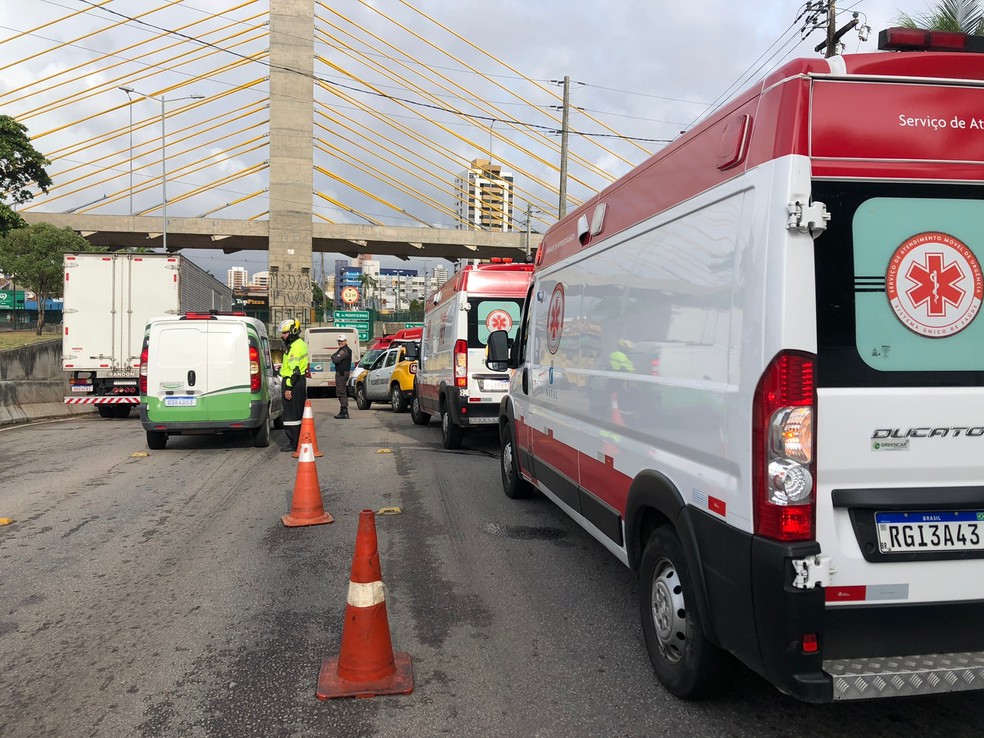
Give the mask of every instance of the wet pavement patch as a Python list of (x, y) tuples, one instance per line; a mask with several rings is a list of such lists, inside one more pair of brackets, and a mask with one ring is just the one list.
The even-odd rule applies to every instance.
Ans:
[(484, 530), (487, 534), (498, 537), (526, 540), (543, 540), (548, 541), (559, 540), (567, 537), (567, 532), (561, 529), (543, 526), (512, 526), (495, 523), (485, 525)]

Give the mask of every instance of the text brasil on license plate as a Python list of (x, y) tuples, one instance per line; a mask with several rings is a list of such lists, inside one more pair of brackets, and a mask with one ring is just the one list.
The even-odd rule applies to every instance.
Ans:
[(881, 553), (903, 553), (949, 551), (984, 550), (984, 511), (931, 511), (881, 512), (874, 513), (880, 549)]

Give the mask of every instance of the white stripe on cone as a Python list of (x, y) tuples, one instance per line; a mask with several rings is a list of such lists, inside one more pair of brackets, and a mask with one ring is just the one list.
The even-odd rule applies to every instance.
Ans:
[(378, 581), (367, 583), (360, 583), (349, 581), (348, 602), (350, 606), (363, 608), (367, 607), (371, 607), (385, 602), (385, 587), (382, 581)]
[(313, 418), (313, 411), (311, 405), (305, 404), (303, 413), (302, 418)]
[(299, 463), (309, 462), (314, 463), (315, 459), (313, 451), (313, 445), (309, 443), (302, 443), (298, 459)]

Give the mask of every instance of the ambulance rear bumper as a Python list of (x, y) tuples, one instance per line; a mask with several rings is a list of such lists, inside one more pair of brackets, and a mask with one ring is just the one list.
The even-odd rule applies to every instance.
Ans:
[[(817, 542), (779, 543), (739, 531), (713, 516), (689, 506), (685, 514), (699, 551), (711, 638), (781, 690), (804, 701), (817, 702), (931, 694), (984, 689), (984, 602), (947, 602), (926, 604), (826, 606), (824, 587), (797, 589), (791, 585), (796, 575), (791, 562), (820, 552)], [(811, 651), (804, 636), (815, 636), (817, 648)]]

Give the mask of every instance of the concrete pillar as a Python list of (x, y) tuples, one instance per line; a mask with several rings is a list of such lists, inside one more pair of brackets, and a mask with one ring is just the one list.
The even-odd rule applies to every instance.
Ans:
[(270, 0), (270, 112), (269, 221), (270, 321), (274, 331), (282, 319), (295, 316), (305, 325), (310, 321), (312, 246), (313, 138), (314, 0)]

